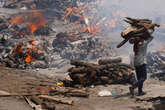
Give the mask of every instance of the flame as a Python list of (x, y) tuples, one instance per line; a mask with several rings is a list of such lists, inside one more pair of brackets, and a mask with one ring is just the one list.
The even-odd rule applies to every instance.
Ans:
[(29, 29), (31, 32), (30, 31), (31, 36), (39, 27), (45, 27), (46, 26), (46, 22), (44, 16), (43, 18), (42, 14), (35, 10), (34, 10), (30, 13), (29, 18), (29, 20), (27, 24), (28, 24)]
[[(38, 54), (43, 53), (43, 48), (41, 45), (40, 48), (37, 48), (37, 41), (35, 40), (33, 40), (31, 41), (26, 42), (23, 44), (24, 43), (16, 45), (14, 51), (13, 50), (13, 55), (16, 55), (16, 53), (20, 53), (21, 56), (18, 57), (21, 57), (25, 60), (26, 63), (32, 63), (30, 62), (37, 60), (35, 59), (37, 58), (33, 57), (33, 53), (37, 53)], [(19, 56), (15, 56), (17, 57)]]
[(100, 31), (100, 27), (97, 25), (93, 26), (88, 26), (84, 28), (81, 28), (79, 32), (84, 32), (89, 33), (95, 35), (99, 33)]
[(19, 15), (21, 16), (17, 16), (12, 19), (11, 24), (12, 25), (14, 26), (20, 24), (25, 21), (25, 19), (24, 15)]
[(32, 55), (29, 54), (31, 53), (27, 53), (26, 56), (25, 60), (28, 64), (29, 63), (35, 60), (32, 56)]
[(79, 14), (81, 11), (77, 8), (67, 8), (65, 13), (63, 17), (62, 16), (62, 20), (64, 20), (70, 15), (73, 13), (74, 14)]
[(87, 27), (87, 31), (92, 34), (96, 34), (100, 32), (99, 26), (97, 25), (95, 26), (91, 26)]
[(15, 26), (16, 25), (23, 24), (21, 23), (26, 23), (27, 27), (29, 28), (30, 32), (29, 34), (31, 35), (40, 27), (45, 27), (46, 25), (46, 21), (42, 14), (37, 11), (38, 10), (33, 9), (31, 12), (26, 15), (24, 14), (14, 17), (11, 21), (11, 25)]

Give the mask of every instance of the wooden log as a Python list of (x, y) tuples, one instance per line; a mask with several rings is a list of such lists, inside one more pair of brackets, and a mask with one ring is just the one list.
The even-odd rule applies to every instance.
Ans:
[(121, 63), (122, 61), (122, 60), (119, 56), (118, 58), (104, 59), (100, 59), (98, 62), (99, 65), (104, 65), (114, 63)]
[(111, 64), (101, 65), (100, 64), (99, 68), (101, 71), (106, 70), (108, 70), (112, 68), (114, 71), (114, 68), (118, 65), (114, 63)]
[(152, 23), (152, 20), (146, 19), (138, 19), (127, 17), (126, 18), (126, 19), (134, 23), (140, 23), (138, 22), (150, 24)]
[(70, 72), (72, 74), (85, 73), (86, 73), (90, 70), (87, 68), (83, 67), (79, 67), (75, 68), (77, 67), (73, 67), (67, 71)]
[(125, 39), (120, 43), (117, 45), (117, 48), (119, 48), (123, 46), (129, 39), (128, 37), (127, 39)]
[(0, 94), (0, 97), (8, 97), (21, 96), (29, 96), (40, 95), (42, 94), (37, 93), (35, 94)]
[(41, 108), (45, 110), (56, 110), (56, 109), (55, 105), (51, 105), (48, 103), (44, 102), (41, 104)]
[(71, 60), (70, 63), (71, 65), (75, 65), (77, 67), (85, 67), (94, 68), (99, 65), (91, 63), (90, 63), (82, 61), (75, 60)]
[(87, 78), (85, 77), (87, 73), (75, 74), (69, 73), (69, 75), (73, 81), (73, 83), (78, 84), (82, 82), (81, 80), (84, 80), (82, 79)]
[(44, 99), (51, 100), (52, 100), (63, 104), (74, 105), (74, 101), (72, 100), (68, 100), (59, 98), (46, 95), (41, 95), (37, 97)]
[(37, 105), (41, 105), (42, 103), (41, 99), (39, 97), (35, 96), (31, 96), (30, 99), (31, 101)]
[(124, 66), (128, 68), (129, 69), (134, 70), (134, 66), (133, 68), (131, 65), (123, 63), (119, 63), (118, 66)]
[(52, 90), (51, 89), (51, 93), (57, 94), (55, 95), (62, 94), (68, 96), (82, 97), (88, 97), (89, 95), (86, 91), (86, 90), (79, 89), (75, 89), (71, 88), (73, 89), (69, 88), (70, 89), (66, 88), (56, 88)]
[(101, 76), (100, 78), (102, 82), (102, 83), (107, 84), (108, 84), (109, 80), (110, 79), (106, 76)]

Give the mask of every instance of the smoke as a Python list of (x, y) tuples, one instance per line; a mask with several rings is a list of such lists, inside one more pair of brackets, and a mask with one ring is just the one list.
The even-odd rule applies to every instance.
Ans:
[[(122, 39), (120, 36), (121, 31), (127, 26), (124, 22), (123, 20), (125, 16), (127, 16), (135, 18), (147, 18), (153, 20), (153, 22), (160, 23), (158, 24), (164, 25), (157, 29), (155, 31), (153, 35), (154, 36), (154, 40), (149, 44), (148, 49), (150, 51), (155, 51), (159, 44), (164, 42), (165, 40), (164, 34), (165, 32), (165, 11), (164, 5), (165, 1), (161, 0), (100, 0), (99, 3), (99, 7), (105, 7), (100, 11), (99, 11), (101, 15), (110, 16), (111, 14), (111, 12), (119, 10), (120, 12), (124, 13), (124, 16), (119, 18), (117, 22), (121, 22), (117, 25), (120, 25), (121, 28), (118, 28), (114, 31), (109, 33), (108, 36), (108, 37), (111, 41), (116, 42), (116, 45), (122, 41)], [(128, 55), (133, 54), (133, 46), (128, 43), (127, 42), (124, 46), (119, 49), (117, 49), (117, 51), (119, 55)]]

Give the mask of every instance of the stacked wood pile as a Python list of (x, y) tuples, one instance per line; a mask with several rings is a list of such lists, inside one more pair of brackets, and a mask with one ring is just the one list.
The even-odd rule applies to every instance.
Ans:
[[(115, 58), (113, 59), (100, 59), (98, 62), (98, 64), (95, 64), (82, 61), (71, 60), (70, 63), (70, 64), (76, 66), (74, 67), (73, 67), (68, 70), (69, 74), (69, 75), (73, 81), (68, 83), (70, 83), (70, 86), (77, 86), (75, 85), (85, 86), (101, 84), (124, 84), (129, 83), (133, 84), (135, 80), (135, 77), (132, 71), (133, 69), (130, 65), (122, 63), (121, 62), (121, 58)], [(66, 80), (66, 85), (68, 84)]]
[(155, 26), (156, 27), (158, 27), (161, 25), (154, 23), (152, 23), (152, 20), (146, 19), (136, 19), (128, 17), (127, 16), (125, 21), (124, 19), (124, 21), (130, 24), (132, 26), (127, 27), (123, 32), (121, 32), (122, 39), (123, 37), (124, 39), (121, 43), (117, 45), (117, 48), (120, 48), (122, 46), (128, 41), (132, 38), (137, 39), (138, 41), (139, 37), (142, 38), (149, 32), (146, 30), (151, 29), (154, 31)]

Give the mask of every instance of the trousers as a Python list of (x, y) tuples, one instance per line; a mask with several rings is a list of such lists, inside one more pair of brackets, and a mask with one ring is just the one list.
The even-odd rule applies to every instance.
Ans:
[(135, 67), (137, 79), (137, 81), (134, 85), (133, 83), (133, 87), (132, 85), (133, 89), (137, 88), (138, 86), (138, 92), (142, 92), (143, 86), (144, 81), (147, 79), (147, 73), (146, 68), (146, 64), (142, 64), (144, 65), (138, 66)]

